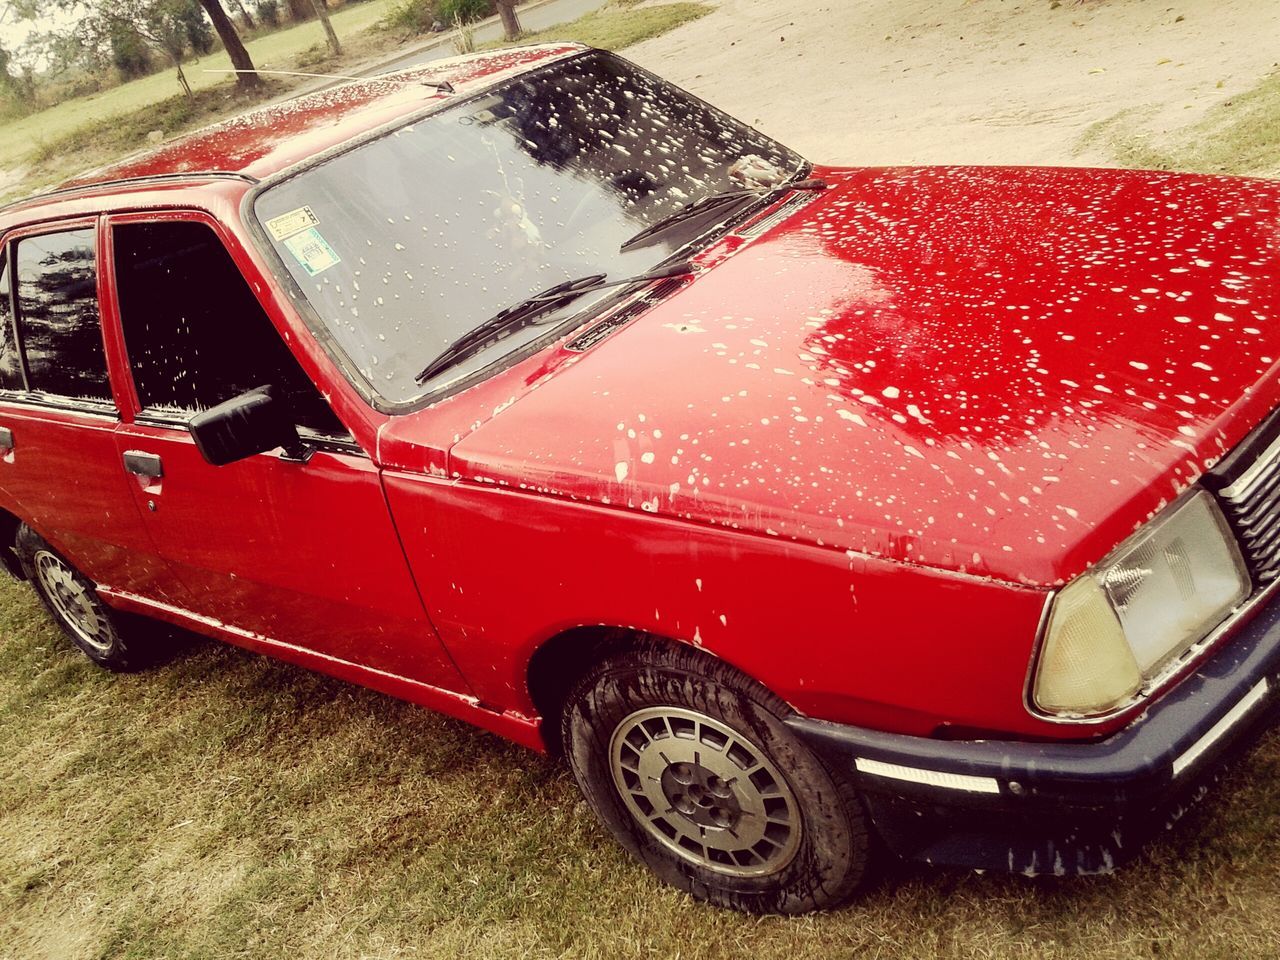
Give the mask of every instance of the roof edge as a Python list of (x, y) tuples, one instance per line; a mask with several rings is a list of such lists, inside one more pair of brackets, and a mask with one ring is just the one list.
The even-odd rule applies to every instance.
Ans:
[(86, 183), (70, 184), (10, 201), (0, 206), (0, 213), (7, 213), (23, 207), (61, 198), (89, 195), (102, 191), (114, 190), (124, 186), (188, 182), (195, 183), (208, 180), (234, 180), (256, 186), (261, 181), (256, 177), (242, 172), (210, 170), (204, 171), (161, 173), (117, 178)]

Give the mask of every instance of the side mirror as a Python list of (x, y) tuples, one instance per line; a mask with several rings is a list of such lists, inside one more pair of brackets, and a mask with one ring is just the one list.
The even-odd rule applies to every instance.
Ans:
[(305, 461), (312, 451), (300, 438), (287, 404), (273, 394), (271, 386), (263, 386), (236, 396), (193, 417), (189, 423), (189, 430), (201, 455), (211, 465), (224, 465), (280, 447), (284, 449), (286, 458)]

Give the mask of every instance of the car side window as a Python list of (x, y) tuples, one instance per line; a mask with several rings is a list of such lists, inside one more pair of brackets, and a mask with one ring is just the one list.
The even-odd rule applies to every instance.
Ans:
[(15, 243), (17, 324), (27, 373), (27, 385), (31, 391), (100, 404), (112, 400), (103, 344), (96, 285), (95, 231), (91, 226), (75, 230), (25, 237)]
[(12, 313), (11, 286), (7, 260), (7, 251), (0, 248), (0, 390), (16, 392), (22, 391), (24, 387)]
[(118, 299), (125, 342), (142, 412), (183, 419), (251, 389), (268, 384), (290, 400), (299, 425), (327, 435), (349, 435), (282, 340), (216, 233), (206, 224), (188, 221), (117, 224), (112, 229)]

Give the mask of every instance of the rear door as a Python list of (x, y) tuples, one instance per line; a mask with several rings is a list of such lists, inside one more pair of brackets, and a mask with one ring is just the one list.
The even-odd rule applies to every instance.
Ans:
[(115, 441), (120, 409), (109, 378), (99, 306), (98, 235), (95, 220), (78, 220), (9, 233), (0, 252), (0, 484), (10, 507), (100, 585), (175, 602), (185, 600), (165, 563), (156, 556), (124, 474)]
[[(238, 630), (446, 689), (461, 690), (463, 683), (426, 617), (386, 504), (378, 470), (353, 439), (296, 361), (229, 253), (221, 226), (201, 214), (113, 217), (109, 227), (114, 286), (109, 308), (118, 316), (136, 412), (118, 431), (118, 454), (132, 465), (132, 490), (156, 547), (188, 589), (190, 611)], [(306, 462), (291, 461), (278, 450), (217, 468), (203, 461), (186, 426), (195, 413), (266, 383), (290, 397), (300, 429), (316, 450)]]

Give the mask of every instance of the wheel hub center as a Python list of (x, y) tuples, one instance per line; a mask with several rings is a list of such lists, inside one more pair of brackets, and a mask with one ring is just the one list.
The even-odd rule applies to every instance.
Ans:
[(742, 808), (733, 787), (733, 781), (726, 781), (698, 762), (676, 762), (668, 765), (661, 775), (661, 788), (671, 807), (689, 821), (703, 827), (734, 829), (742, 815)]

